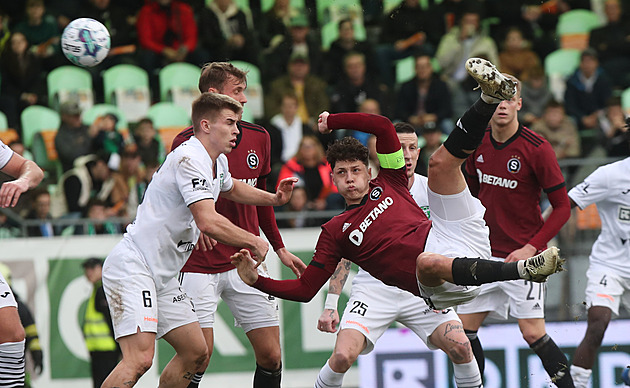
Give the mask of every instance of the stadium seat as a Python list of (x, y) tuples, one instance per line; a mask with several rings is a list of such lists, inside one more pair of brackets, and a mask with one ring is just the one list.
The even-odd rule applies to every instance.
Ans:
[(57, 129), (52, 130), (42, 130), (34, 135), (31, 149), (35, 163), (50, 174), (54, 174), (58, 177), (63, 173), (61, 164), (58, 160), (58, 156), (54, 141), (57, 133)]
[(82, 122), (86, 125), (91, 125), (95, 121), (97, 117), (102, 116), (108, 113), (114, 114), (118, 119), (118, 121), (115, 128), (119, 131), (128, 129), (128, 124), (126, 120), (125, 114), (119, 109), (115, 106), (110, 104), (97, 104), (82, 113)]
[(192, 64), (181, 62), (170, 64), (162, 68), (159, 73), (160, 97), (162, 101), (168, 101), (172, 99), (172, 91), (176, 88), (191, 88), (198, 91), (198, 85), (200, 73), (200, 68)]
[(6, 115), (5, 116), (4, 112), (0, 111), (0, 132), (5, 131), (8, 129), (8, 123)]
[(346, 17), (359, 18), (363, 24), (363, 9), (360, 0), (316, 0), (317, 14), (317, 18), (320, 25), (324, 25), (330, 22), (336, 22)]
[(145, 70), (137, 66), (125, 64), (120, 64), (110, 68), (103, 73), (104, 93), (104, 98), (106, 103), (116, 105), (123, 112), (128, 121), (135, 122), (146, 116), (151, 102), (148, 75)]
[(183, 129), (191, 124), (190, 118), (186, 111), (182, 108), (169, 102), (159, 102), (150, 107), (147, 115), (153, 122), (155, 128), (176, 127)]
[(64, 102), (73, 99), (78, 102), (80, 107), (84, 110), (92, 106), (94, 101), (92, 86), (92, 77), (88, 71), (77, 66), (62, 66), (56, 68), (49, 73), (47, 77), (47, 81), (49, 105), (51, 108), (56, 109)]
[(171, 151), (171, 146), (173, 141), (178, 134), (182, 131), (183, 127), (179, 126), (175, 126), (173, 127), (164, 127), (157, 130), (159, 138), (164, 148), (167, 153)]
[[(290, 0), (289, 3), (290, 3), (290, 7), (294, 10), (298, 10), (305, 9), (305, 4), (304, 0)], [(273, 6), (275, 2), (275, 0), (262, 0), (261, 2), (262, 13), (269, 11)]]
[(592, 11), (583, 9), (576, 9), (562, 13), (559, 17), (556, 29), (556, 34), (560, 39), (560, 47), (564, 49), (573, 49), (584, 50), (588, 45), (589, 35), (591, 30), (602, 25), (601, 21), (596, 13)]
[(630, 88), (628, 88), (623, 91), (621, 95), (621, 99), (622, 107), (627, 116), (628, 115), (630, 114)]
[(43, 130), (56, 130), (59, 128), (61, 121), (59, 114), (55, 111), (46, 107), (36, 105), (32, 105), (24, 109), (25, 110), (21, 113), (22, 135), (24, 144), (26, 148), (30, 148), (35, 134)]
[(234, 66), (242, 70), (247, 71), (247, 89), (246, 94), (248, 101), (244, 108), (244, 110), (242, 119), (246, 121), (252, 121), (256, 118), (262, 118), (264, 114), (263, 93), (260, 70), (256, 65), (243, 61), (236, 61), (230, 61)]
[[(321, 35), (322, 47), (325, 51), (329, 50), (330, 46), (339, 36), (338, 21), (330, 21), (323, 26), (321, 30)], [(353, 19), (354, 28), (355, 34), (355, 38), (360, 41), (364, 41), (367, 36), (366, 30), (361, 20)]]
[[(412, 56), (396, 61), (396, 84), (399, 85), (410, 80), (416, 76), (415, 69), (415, 58)], [(440, 66), (438, 60), (435, 58), (431, 58), (431, 62), (433, 70), (437, 74), (440, 70)]]
[(544, 61), (545, 74), (547, 75), (548, 79), (549, 88), (557, 101), (563, 101), (564, 96), (564, 92), (566, 88), (566, 79), (572, 75), (579, 65), (580, 59), (580, 50), (574, 49), (558, 49), (547, 55)]

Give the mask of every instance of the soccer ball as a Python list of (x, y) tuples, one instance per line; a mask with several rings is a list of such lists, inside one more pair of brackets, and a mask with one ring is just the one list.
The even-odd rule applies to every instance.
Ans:
[(61, 45), (63, 53), (73, 64), (85, 67), (89, 67), (96, 66), (105, 59), (110, 49), (110, 35), (106, 27), (96, 20), (89, 18), (80, 18), (72, 21), (64, 30), (61, 39)]

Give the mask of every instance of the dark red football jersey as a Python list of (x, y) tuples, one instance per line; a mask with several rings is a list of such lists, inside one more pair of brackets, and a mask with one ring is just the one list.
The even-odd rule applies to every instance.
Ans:
[[(240, 132), (237, 139), (237, 146), (227, 155), (231, 176), (254, 187), (258, 186), (258, 180), (267, 176), (271, 172), (270, 161), (270, 137), (267, 131), (261, 126), (243, 121), (237, 123)], [(212, 273), (218, 273), (225, 272), (234, 268), (229, 259), (231, 255), (237, 252), (240, 248), (219, 243), (210, 251), (193, 250), (191, 255), (181, 272)], [(242, 204), (231, 201), (225, 198), (219, 198), (215, 205), (217, 212), (229, 219), (234, 224), (254, 234), (259, 236), (259, 220), (256, 206)], [(173, 149), (193, 135), (192, 126), (179, 133), (173, 143)]]
[(544, 138), (521, 125), (516, 134), (504, 143), (498, 143), (492, 138), (490, 129), (487, 130), (482, 143), (466, 161), (466, 172), (470, 181), (470, 186), (479, 186), (478, 197), (486, 208), (485, 219), (490, 231), (490, 240), (493, 256), (503, 258), (528, 243), (543, 225), (540, 206), (541, 191), (548, 193), (565, 188), (565, 181), (551, 145)]
[(311, 265), (319, 267), (332, 274), (341, 258), (345, 258), (357, 264), (373, 276), (387, 284), (406, 290), (418, 296), (419, 292), (416, 277), (416, 259), (423, 250), (430, 229), (431, 223), (409, 193), (405, 168), (395, 170), (382, 168), (377, 178), (371, 181), (369, 193), (364, 198), (361, 204), (352, 206), (347, 210), (323, 225)]

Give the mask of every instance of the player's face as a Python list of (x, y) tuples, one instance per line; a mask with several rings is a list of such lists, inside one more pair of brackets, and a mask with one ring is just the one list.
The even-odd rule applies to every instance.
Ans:
[(493, 127), (503, 127), (508, 125), (517, 120), (517, 112), (521, 109), (522, 101), (520, 96), (515, 96), (511, 99), (502, 101), (499, 105), (491, 119), (491, 123)]
[(208, 91), (217, 92), (228, 96), (233, 98), (237, 101), (243, 105), (247, 103), (247, 98), (245, 94), (245, 90), (247, 87), (246, 83), (239, 80), (232, 76), (228, 76), (228, 79), (224, 83), (220, 90), (216, 90), (212, 88)]
[(413, 176), (417, 163), (419, 155), (418, 140), (418, 136), (414, 133), (399, 133), (398, 135), (402, 148), (404, 156), (406, 167), (407, 175), (409, 179)]
[(368, 191), (370, 178), (367, 167), (363, 162), (354, 160), (356, 161), (339, 161), (337, 162), (333, 171), (333, 180), (339, 192), (344, 198), (348, 205), (359, 204)]
[(215, 116), (213, 121), (204, 120), (210, 128), (209, 132), (211, 137), (211, 142), (223, 153), (229, 153), (236, 145), (237, 136), (239, 132), (238, 128), (236, 124), (239, 118), (238, 115), (229, 109), (223, 109), (220, 113)]

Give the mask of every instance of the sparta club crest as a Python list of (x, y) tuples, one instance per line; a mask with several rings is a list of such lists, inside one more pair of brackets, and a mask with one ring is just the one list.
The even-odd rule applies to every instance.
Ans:
[(258, 168), (259, 164), (259, 158), (255, 152), (256, 151), (250, 150), (247, 156), (247, 164), (250, 169), (254, 169)]
[(379, 199), (381, 197), (383, 190), (381, 187), (376, 187), (374, 188), (373, 188), (369, 195), (369, 198), (374, 201)]
[(517, 173), (519, 172), (521, 168), (521, 164), (520, 159), (518, 156), (513, 156), (508, 160), (507, 165), (507, 170), (511, 173)]

